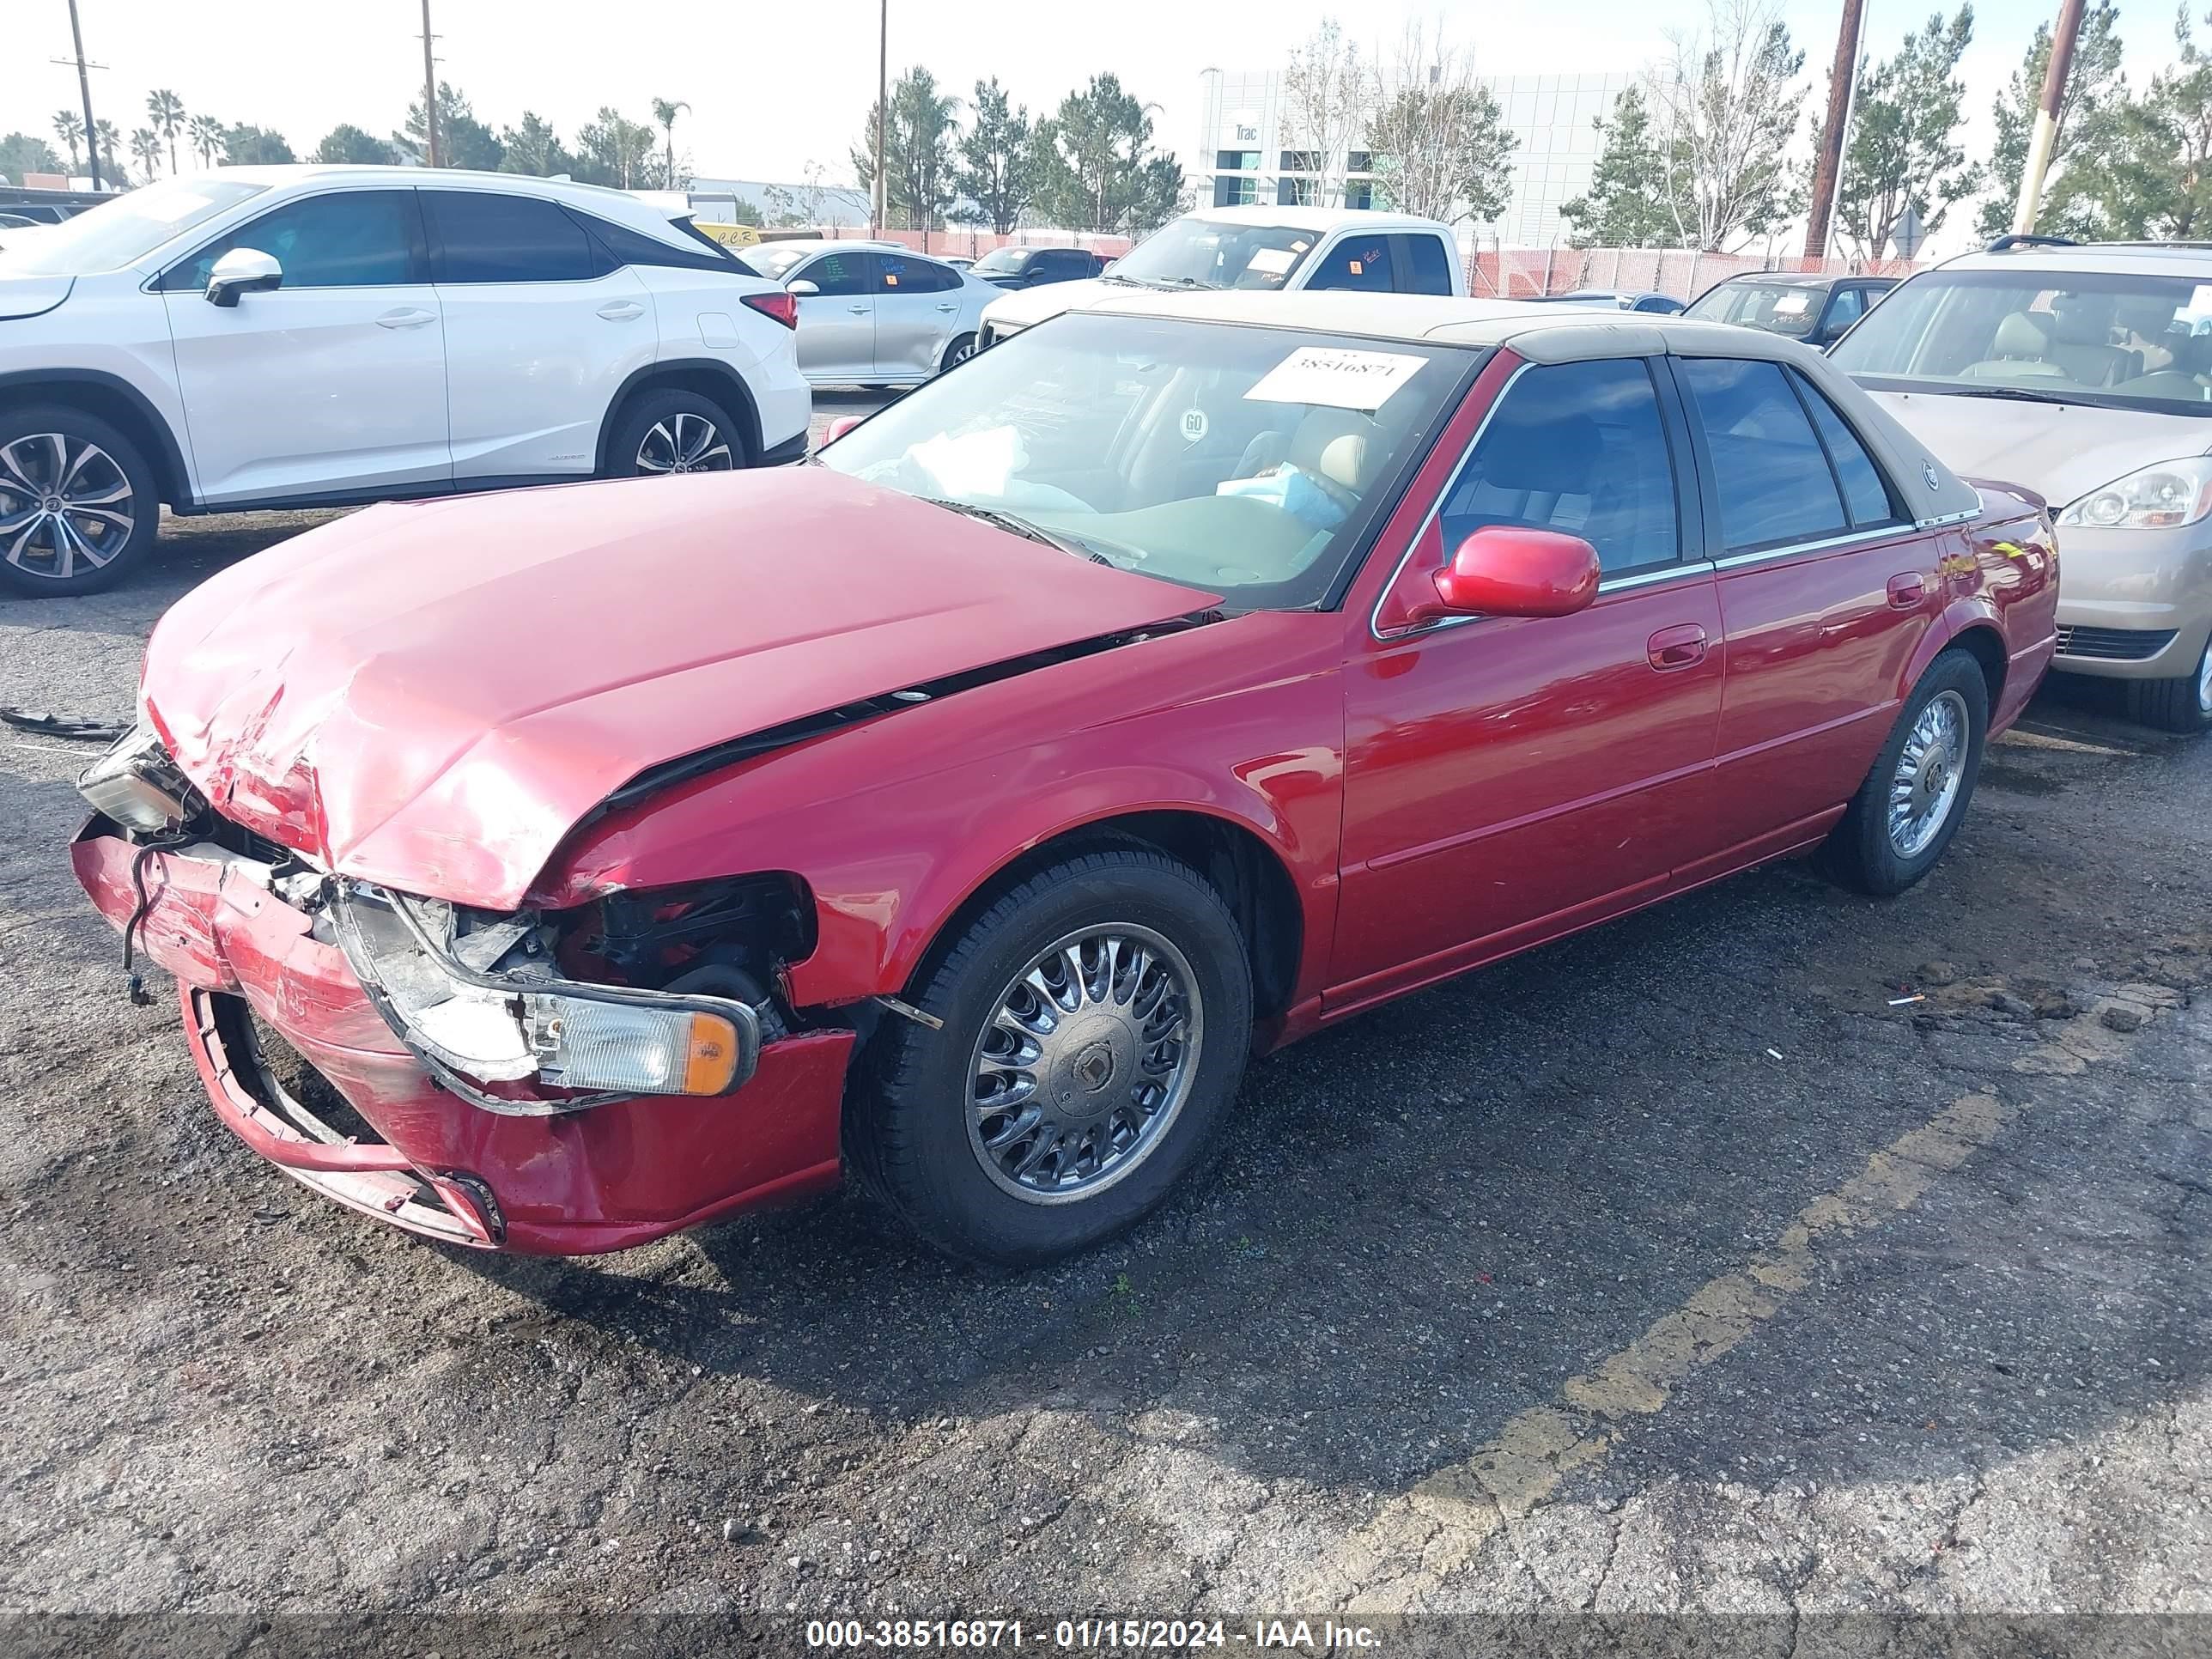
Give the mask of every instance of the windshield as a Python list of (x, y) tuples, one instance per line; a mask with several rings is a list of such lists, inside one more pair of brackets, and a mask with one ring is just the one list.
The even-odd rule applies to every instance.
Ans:
[(800, 260), (822, 249), (821, 241), (807, 240), (751, 246), (734, 251), (736, 258), (759, 276), (779, 283)]
[(1003, 247), (987, 253), (975, 262), (971, 268), (979, 275), (1002, 272), (1010, 272), (1018, 270), (1026, 250), (1018, 247)]
[(1820, 289), (1796, 284), (1751, 282), (1729, 282), (1717, 286), (1688, 307), (1684, 314), (1695, 319), (1741, 325), (1801, 338), (1810, 332), (1819, 317), (1824, 294)]
[(1011, 516), (1081, 555), (1223, 596), (1239, 611), (1320, 605), (1394, 497), (1401, 469), (1418, 454), (1480, 354), (1457, 348), (1189, 321), (1073, 312), (1014, 336), (887, 408), (822, 452), (821, 464), (836, 471), (947, 504)]
[(1114, 264), (1111, 276), (1152, 286), (1280, 289), (1318, 239), (1316, 233), (1291, 227), (1255, 225), (1211, 220), (1194, 216), (1174, 220)]
[(1834, 350), (1837, 364), (1863, 380), (1879, 381), (1884, 388), (2016, 396), (2024, 392), (2064, 403), (2212, 416), (2212, 284), (2191, 276), (2057, 271), (2045, 270), (1942, 271), (1923, 274), (1893, 291)]
[(18, 244), (11, 241), (0, 255), (0, 274), (71, 275), (109, 271), (130, 264), (175, 236), (265, 190), (264, 185), (202, 177), (168, 179), (138, 189), (91, 209)]

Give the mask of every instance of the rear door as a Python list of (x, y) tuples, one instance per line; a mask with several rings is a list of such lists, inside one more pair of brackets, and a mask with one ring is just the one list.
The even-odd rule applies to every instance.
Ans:
[(1440, 235), (1431, 232), (1413, 231), (1396, 236), (1397, 253), (1394, 261), (1398, 292), (1449, 296), (1455, 292), (1452, 274), (1456, 260), (1456, 250)]
[(556, 202), (495, 191), (426, 189), (422, 191), (429, 230), (432, 270), (447, 319), (448, 403), (456, 483), (592, 474), (602, 424), (623, 383), (657, 356), (657, 326), (651, 295), (634, 272), (613, 261)]
[(957, 271), (934, 260), (887, 252), (877, 257), (878, 285), (875, 302), (874, 349), (877, 376), (888, 380), (909, 380), (928, 377), (937, 370), (956, 331), (962, 310), (961, 280)]
[(830, 250), (811, 259), (793, 272), (789, 281), (811, 283), (817, 291), (799, 296), (797, 350), (799, 370), (809, 381), (834, 384), (874, 380), (876, 374), (875, 321), (877, 276), (876, 255), (866, 250)]
[(1728, 696), (1721, 723), (1714, 796), (1716, 818), (1730, 848), (1765, 842), (1778, 848), (1816, 833), (1858, 787), (1893, 721), (1901, 684), (1916, 647), (1941, 611), (1940, 541), (1907, 522), (1899, 494), (1842, 413), (1803, 375), (1775, 362), (1715, 358), (1675, 360), (1708, 491), (1727, 663)]
[(1663, 369), (1635, 357), (1521, 368), (1490, 414), (1392, 587), (1429, 581), (1450, 548), (1486, 524), (1554, 529), (1592, 542), (1605, 573), (1596, 600), (1568, 617), (1460, 617), (1401, 631), (1389, 627), (1392, 598), (1358, 626), (1347, 668), (1342, 893), (1329, 996), (1348, 1006), (1437, 976), (1657, 895), (1675, 869), (1710, 851), (1707, 789), (1723, 693), (1719, 611), (1692, 496), (1687, 433)]
[[(258, 215), (165, 270), (156, 283), (166, 308), (202, 500), (209, 503), (434, 488), (451, 477), (441, 301), (429, 277), (415, 190), (331, 191), (295, 198)], [(210, 270), (221, 256), (243, 247), (275, 256), (284, 272), (278, 290), (244, 294), (234, 307), (215, 307), (204, 298)]]

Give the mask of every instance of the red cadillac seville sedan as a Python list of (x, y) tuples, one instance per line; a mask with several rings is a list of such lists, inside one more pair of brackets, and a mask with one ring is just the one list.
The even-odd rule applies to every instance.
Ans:
[(1206, 1157), (1249, 1058), (1399, 994), (1773, 858), (1808, 852), (1860, 891), (1895, 894), (1929, 870), (1966, 812), (1987, 738), (2018, 716), (2051, 659), (2058, 570), (2044, 506), (2024, 493), (1961, 483), (1821, 358), (1777, 336), (1671, 319), (1395, 296), (1163, 293), (1137, 289), (1022, 333), (876, 415), (803, 468), (576, 486), (363, 511), (217, 574), (175, 605), (150, 639), (135, 732), (88, 771), (74, 867), (96, 906), (180, 986), (184, 1030), (217, 1115), (255, 1151), (331, 1198), (421, 1233), (482, 1247), (567, 1254), (614, 1249), (855, 1175), (945, 1250), (1019, 1264), (1085, 1246), (1142, 1217)]

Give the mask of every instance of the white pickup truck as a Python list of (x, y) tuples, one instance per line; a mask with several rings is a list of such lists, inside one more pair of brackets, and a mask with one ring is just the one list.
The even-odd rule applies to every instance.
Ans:
[(1330, 210), (1294, 206), (1231, 206), (1204, 210), (1179, 217), (1153, 234), (1098, 278), (1054, 283), (1010, 292), (982, 311), (978, 344), (982, 347), (1067, 310), (1083, 308), (1118, 287), (1276, 291), (1323, 289), (1464, 296), (1468, 292), (1465, 268), (1450, 228), (1435, 220), (1362, 210)]

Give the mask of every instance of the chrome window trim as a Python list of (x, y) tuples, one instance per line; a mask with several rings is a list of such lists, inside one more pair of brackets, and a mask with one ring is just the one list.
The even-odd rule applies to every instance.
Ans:
[(1917, 532), (1971, 521), (1979, 516), (1984, 508), (1978, 507), (1972, 509), (1964, 509), (1949, 514), (1917, 520), (1913, 522), (1911, 528)]
[(1610, 592), (1658, 586), (1674, 580), (1693, 577), (1710, 577), (1717, 568), (1714, 561), (1702, 560), (1688, 563), (1677, 562), (1644, 572), (1630, 572), (1617, 577), (1601, 579), (1598, 591), (1600, 597)]
[(1723, 556), (1714, 562), (1716, 569), (1725, 570), (1778, 559), (1888, 540), (1918, 533), (1922, 526), (1899, 521), (1886, 526), (1851, 531), (1842, 534)]

